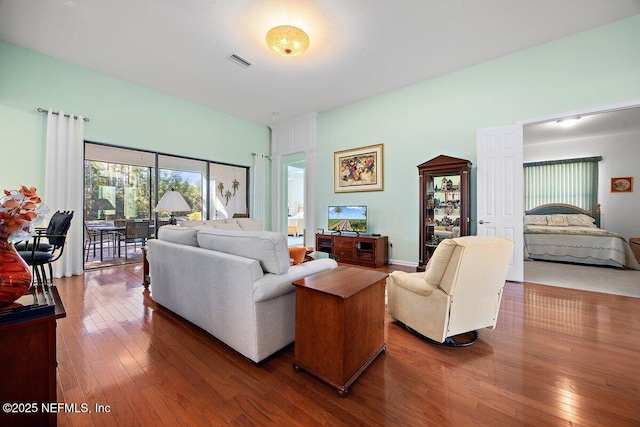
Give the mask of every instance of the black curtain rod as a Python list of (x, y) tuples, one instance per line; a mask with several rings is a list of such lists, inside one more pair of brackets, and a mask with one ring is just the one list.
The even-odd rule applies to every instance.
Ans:
[[(38, 112), (43, 113), (47, 113), (50, 111), (42, 108), (38, 108), (37, 111)], [(89, 122), (90, 120), (89, 118), (85, 117), (83, 118), (84, 122)], [(59, 112), (52, 111), (51, 110), (52, 114), (59, 115)], [(64, 114), (65, 117), (70, 117), (72, 116), (68, 114)], [(78, 118), (78, 116), (73, 116), (73, 118), (77, 120)]]

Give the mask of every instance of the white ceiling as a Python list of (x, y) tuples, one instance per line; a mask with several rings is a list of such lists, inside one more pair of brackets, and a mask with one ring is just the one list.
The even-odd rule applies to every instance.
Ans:
[[(149, 88), (266, 125), (277, 123), (312, 112), (321, 112), (605, 24), (640, 13), (640, 0), (272, 0), (0, 0), (0, 39), (36, 51)], [(297, 25), (309, 34), (312, 43), (306, 53), (291, 59), (278, 56), (267, 48), (264, 37), (270, 28), (282, 24)], [(233, 51), (254, 64), (245, 70), (226, 59)]]

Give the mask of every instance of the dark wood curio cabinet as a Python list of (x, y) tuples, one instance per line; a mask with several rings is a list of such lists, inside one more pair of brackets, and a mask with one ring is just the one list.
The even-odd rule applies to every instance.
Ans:
[(426, 264), (440, 242), (444, 239), (468, 235), (470, 222), (469, 214), (470, 190), (469, 192), (471, 162), (467, 160), (441, 155), (419, 165), (418, 164), (420, 200), (419, 262), (417, 270), (424, 271)]

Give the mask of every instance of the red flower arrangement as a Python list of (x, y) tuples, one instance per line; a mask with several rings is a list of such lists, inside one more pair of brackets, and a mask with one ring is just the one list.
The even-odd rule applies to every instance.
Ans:
[(1, 198), (2, 202), (0, 209), (0, 238), (8, 239), (9, 243), (13, 243), (27, 239), (33, 234), (35, 226), (41, 223), (45, 216), (49, 211), (47, 207), (43, 204), (34, 187), (27, 188), (23, 184), (19, 190), (4, 190), (5, 196)]

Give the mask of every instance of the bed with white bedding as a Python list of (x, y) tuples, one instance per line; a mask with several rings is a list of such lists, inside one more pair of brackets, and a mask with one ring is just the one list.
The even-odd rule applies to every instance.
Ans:
[(640, 270), (640, 266), (636, 260), (629, 245), (622, 236), (599, 228), (599, 212), (591, 213), (570, 205), (553, 204), (541, 206), (526, 212), (524, 220), (524, 251), (525, 259), (568, 262), (573, 263), (619, 267)]

